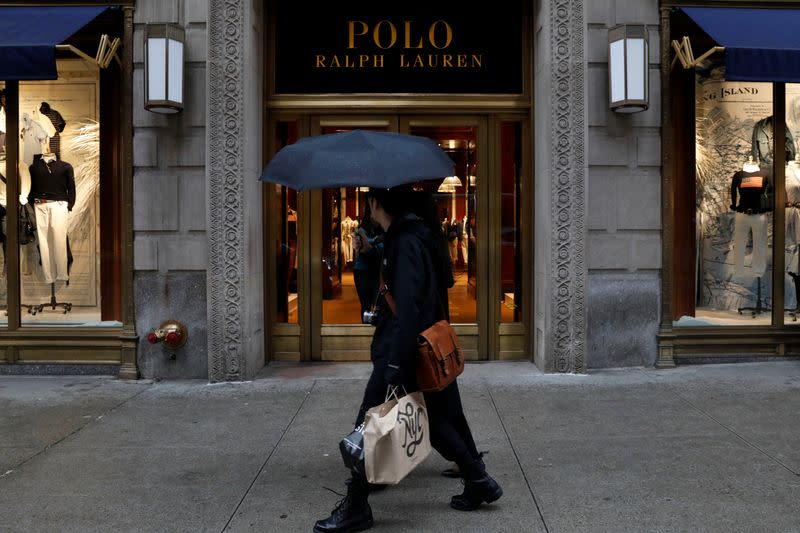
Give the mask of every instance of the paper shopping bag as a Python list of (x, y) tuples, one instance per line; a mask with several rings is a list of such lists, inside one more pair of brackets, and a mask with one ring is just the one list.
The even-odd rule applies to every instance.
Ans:
[(367, 411), (364, 426), (364, 452), (366, 476), (369, 482), (379, 484), (397, 484), (429, 455), (431, 451), (427, 410), (422, 392), (414, 392), (388, 401)]

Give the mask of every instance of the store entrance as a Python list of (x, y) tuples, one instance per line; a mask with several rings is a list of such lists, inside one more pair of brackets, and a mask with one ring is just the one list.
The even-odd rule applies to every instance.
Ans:
[[(484, 116), (350, 116), (310, 115), (297, 120), (273, 121), (273, 151), (302, 137), (358, 129), (399, 132), (429, 137), (437, 142), (455, 162), (455, 175), (414, 185), (433, 194), (438, 216), (447, 239), (454, 270), (455, 285), (449, 290), (449, 313), (468, 359), (524, 358), (526, 334), (524, 327), (522, 269), (524, 251), (522, 232), (524, 213), (521, 192), (523, 119), (503, 121)], [(364, 215), (364, 188), (336, 188), (299, 193), (280, 187), (269, 186), (264, 208), (268, 218), (270, 272), (275, 274), (278, 293), (265, 295), (274, 308), (270, 354), (275, 360), (368, 361), (373, 326), (362, 324), (362, 307), (369, 305), (369, 281), (353, 247), (353, 235), (362, 230), (372, 237), (375, 230)]]

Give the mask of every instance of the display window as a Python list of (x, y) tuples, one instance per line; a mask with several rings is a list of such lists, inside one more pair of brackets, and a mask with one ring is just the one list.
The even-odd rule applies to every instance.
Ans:
[(10, 43), (6, 61), (0, 67), (6, 78), (0, 85), (0, 242), (3, 260), (0, 270), (0, 331), (4, 336), (5, 363), (124, 363), (119, 375), (135, 377), (132, 291), (131, 124), (132, 7), (57, 6), (5, 7), (5, 15), (23, 20), (46, 13), (58, 22), (32, 33), (49, 43), (31, 50), (28, 43)]
[[(800, 84), (790, 83), (800, 75), (779, 67), (783, 52), (776, 47), (731, 46), (731, 39), (747, 39), (728, 30), (749, 20), (753, 28), (780, 23), (781, 7), (740, 4), (715, 7), (679, 5), (663, 6), (662, 71), (665, 80), (663, 157), (664, 169), (664, 315), (659, 339), (662, 356), (671, 364), (672, 356), (712, 355), (726, 353), (782, 355), (790, 350), (792, 328), (797, 326), (800, 286)], [(762, 63), (741, 60), (751, 52), (766, 58)], [(737, 339), (735, 351), (723, 339)]]

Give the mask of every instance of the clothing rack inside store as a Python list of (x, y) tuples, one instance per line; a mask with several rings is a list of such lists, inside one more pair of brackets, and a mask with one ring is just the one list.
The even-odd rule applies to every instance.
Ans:
[(741, 315), (745, 311), (751, 312), (751, 316), (755, 318), (758, 314), (766, 313), (771, 311), (771, 309), (762, 304), (761, 276), (757, 277), (757, 298), (755, 307), (746, 307), (738, 308), (738, 313)]
[(63, 308), (63, 313), (66, 314), (70, 312), (73, 304), (66, 302), (58, 302), (55, 295), (55, 283), (51, 283), (51, 297), (50, 302), (42, 304), (34, 305), (22, 304), (21, 307), (26, 307), (29, 314), (35, 315), (42, 312), (46, 306), (54, 310), (58, 308)]

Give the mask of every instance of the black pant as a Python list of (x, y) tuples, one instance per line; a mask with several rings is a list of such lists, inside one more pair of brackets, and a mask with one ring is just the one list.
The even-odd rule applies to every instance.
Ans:
[(379, 280), (375, 272), (368, 270), (353, 269), (354, 278), (354, 282), (361, 306), (362, 316), (364, 311), (369, 310), (375, 302), (376, 295), (378, 288)]
[[(456, 381), (440, 392), (424, 394), (428, 414), (431, 445), (447, 460), (456, 462), (461, 470), (467, 474), (475, 473), (476, 463), (480, 458), (470, 429), (464, 413), (458, 386)], [(363, 400), (356, 419), (355, 426), (360, 425), (364, 420), (366, 412), (371, 408), (384, 403), (388, 385), (383, 377), (384, 366), (379, 362), (373, 362), (373, 370), (364, 392)]]
[(467, 474), (473, 473), (477, 475), (476, 468), (476, 463), (480, 458), (468, 423), (464, 413), (457, 380), (440, 392), (430, 393), (425, 393), (425, 398), (430, 424), (431, 445), (446, 459), (457, 463), (461, 471)]

